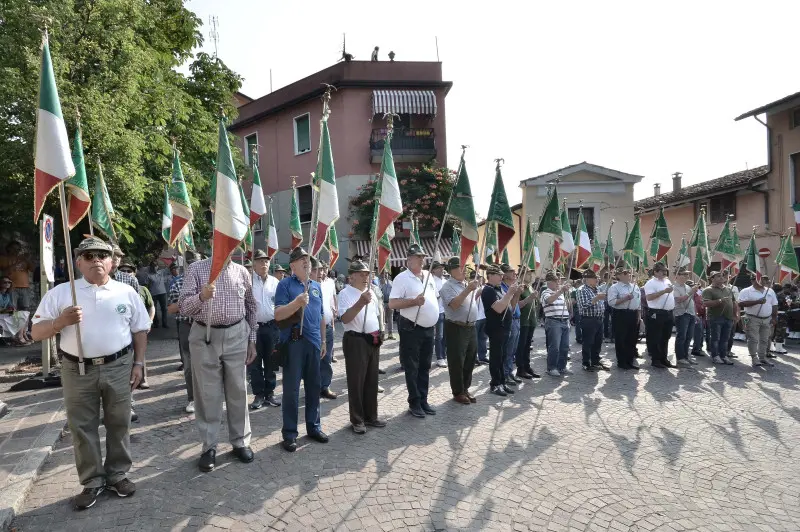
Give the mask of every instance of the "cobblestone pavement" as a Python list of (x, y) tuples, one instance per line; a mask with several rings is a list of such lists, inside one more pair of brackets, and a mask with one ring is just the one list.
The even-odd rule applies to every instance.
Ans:
[[(381, 413), (391, 422), (360, 437), (349, 430), (346, 395), (323, 404), (323, 427), (332, 437), (327, 446), (300, 437), (298, 453), (288, 454), (280, 448), (280, 409), (266, 408), (251, 415), (256, 462), (245, 466), (229, 456), (227, 444), (220, 445), (217, 471), (200, 475), (195, 464), (201, 449), (191, 417), (183, 413), (185, 395), (176, 364), (176, 342), (156, 339), (150, 349), (152, 390), (136, 392), (137, 410), (143, 420), (132, 429), (132, 445), (135, 463), (131, 475), (140, 490), (129, 500), (105, 494), (95, 507), (82, 513), (71, 510), (71, 497), (79, 491), (69, 436), (64, 439), (49, 458), (14, 526), (20, 531), (95, 530), (493, 530), (567, 531), (800, 530), (800, 399), (798, 355), (783, 355), (772, 369), (752, 369), (742, 343), (735, 347), (740, 356), (735, 366), (710, 366), (707, 356), (696, 369), (583, 373), (575, 346), (572, 352), (574, 375), (560, 380), (546, 376), (505, 399), (487, 395), (488, 367), (476, 370), (477, 405), (465, 406), (451, 401), (446, 369), (433, 369), (431, 402), (439, 407), (437, 416), (419, 420), (406, 414), (404, 378), (398, 370), (397, 342), (386, 343), (381, 365), (389, 371), (382, 379)], [(338, 345), (333, 390), (345, 392), (344, 365)], [(537, 330), (535, 368), (543, 369), (541, 332)]]

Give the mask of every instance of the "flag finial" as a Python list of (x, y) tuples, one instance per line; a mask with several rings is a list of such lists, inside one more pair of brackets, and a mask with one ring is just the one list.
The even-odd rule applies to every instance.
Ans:
[(500, 170), (499, 169), (504, 163), (504, 159), (502, 158), (497, 158), (493, 160), (496, 162), (496, 169)]
[(292, 181), (292, 187), (293, 189), (296, 188), (296, 180), (298, 176), (290, 176)]

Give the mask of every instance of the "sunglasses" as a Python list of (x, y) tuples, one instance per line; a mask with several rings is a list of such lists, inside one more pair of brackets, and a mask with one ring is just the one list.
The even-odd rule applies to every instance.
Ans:
[(81, 255), (86, 260), (92, 261), (96, 259), (103, 260), (107, 259), (111, 257), (111, 253), (104, 251), (99, 251), (97, 252), (86, 252)]

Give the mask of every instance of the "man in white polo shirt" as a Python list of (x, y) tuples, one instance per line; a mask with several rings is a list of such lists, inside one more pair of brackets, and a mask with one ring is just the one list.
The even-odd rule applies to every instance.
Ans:
[[(73, 500), (77, 510), (87, 509), (94, 505), (99, 494), (108, 489), (123, 497), (134, 494), (136, 486), (126, 478), (133, 461), (130, 453), (131, 391), (141, 383), (150, 319), (141, 299), (132, 287), (109, 278), (112, 267), (112, 247), (99, 239), (91, 237), (82, 241), (76, 250), (77, 266), (83, 277), (75, 281), (77, 306), (73, 306), (69, 282), (62, 284), (47, 292), (40, 303), (33, 319), (32, 337), (36, 341), (46, 340), (60, 333), (60, 345), (63, 351), (62, 383), (67, 420), (74, 442), (73, 448), (80, 482), (85, 489)], [(82, 339), (85, 373), (81, 376), (77, 330), (79, 326)], [(98, 428), (102, 421), (106, 432), (106, 459), (102, 460), (101, 441)]]
[(434, 346), (434, 330), (439, 318), (438, 291), (433, 280), (428, 272), (422, 269), (425, 253), (419, 245), (413, 244), (408, 248), (407, 263), (408, 269), (395, 276), (390, 296), (389, 309), (399, 310), (398, 330), (400, 335), (400, 360), (404, 370), (408, 393), (409, 411), (414, 417), (423, 418), (427, 415), (435, 415), (436, 411), (428, 402), (429, 375)]
[(653, 277), (643, 286), (647, 301), (646, 328), (646, 340), (648, 352), (651, 358), (651, 365), (656, 368), (665, 368), (676, 367), (668, 360), (668, 343), (671, 336), (674, 323), (673, 311), (675, 306), (672, 283), (668, 278), (668, 269), (663, 263), (657, 262), (653, 268)]
[(738, 303), (744, 310), (747, 316), (745, 326), (748, 348), (754, 367), (761, 366), (775, 366), (767, 357), (772, 329), (777, 323), (778, 302), (777, 297), (773, 290), (767, 286), (763, 286), (755, 274), (751, 274), (751, 286), (744, 289), (739, 293)]

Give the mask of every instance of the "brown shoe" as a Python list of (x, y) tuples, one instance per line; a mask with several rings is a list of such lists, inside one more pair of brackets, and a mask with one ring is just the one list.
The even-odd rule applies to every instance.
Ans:
[(136, 490), (136, 487), (134, 483), (125, 478), (112, 485), (108, 486), (109, 490), (114, 492), (120, 497), (127, 497), (134, 494)]
[(74, 497), (73, 501), (75, 510), (85, 510), (95, 505), (97, 498), (105, 489), (105, 487), (97, 487), (95, 488), (85, 488), (81, 493)]
[(321, 391), (320, 396), (327, 399), (333, 400), (337, 399), (338, 395), (331, 391), (327, 388), (326, 388)]
[(469, 393), (470, 392), (465, 392), (464, 396), (465, 394), (471, 403), (476, 403), (477, 401), (476, 397)]
[(464, 394), (460, 394), (455, 396), (454, 396), (453, 400), (459, 403), (469, 405), (471, 402), (468, 396)]

